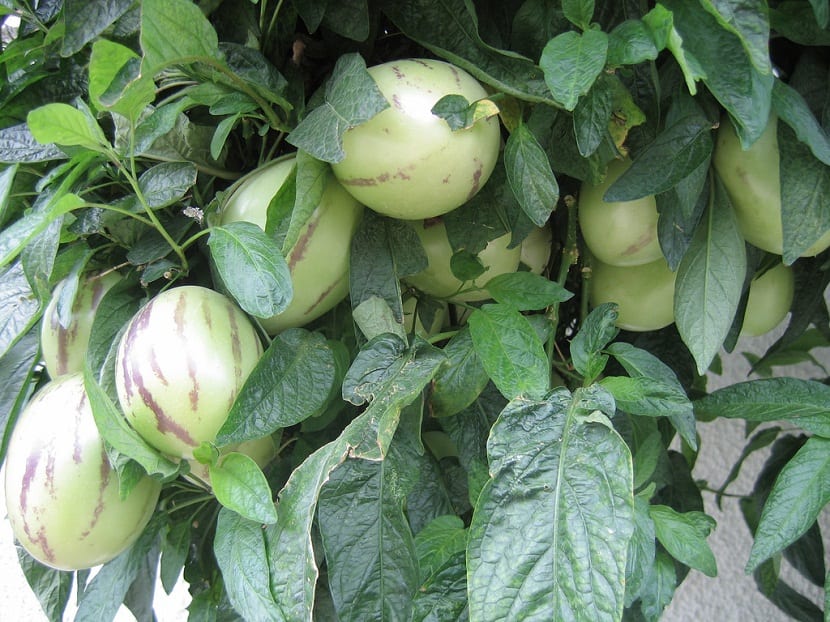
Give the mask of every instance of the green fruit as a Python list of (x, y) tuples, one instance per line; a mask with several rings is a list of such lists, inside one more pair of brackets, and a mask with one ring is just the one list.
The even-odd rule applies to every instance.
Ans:
[(424, 221), (408, 221), (419, 236), (428, 259), (428, 268), (414, 275), (408, 276), (403, 279), (406, 283), (433, 297), (445, 299), (450, 302), (466, 302), (490, 299), (489, 293), (483, 288), (489, 280), (495, 276), (516, 271), (519, 265), (521, 251), (519, 246), (508, 248), (511, 240), (510, 232), (492, 241), (478, 254), (478, 258), (485, 267), (485, 272), (472, 281), (464, 282), (455, 277), (450, 266), (453, 251), (448, 239), (445, 226), (441, 219), (431, 219)]
[(756, 277), (751, 281), (748, 298), (741, 331), (741, 336), (757, 336), (768, 332), (780, 324), (790, 310), (794, 295), (794, 277), (792, 269), (781, 262)]
[[(783, 252), (783, 234), (780, 181), (780, 160), (777, 131), (778, 118), (773, 115), (761, 136), (746, 151), (742, 148), (740, 140), (728, 119), (724, 118), (719, 126), (713, 164), (730, 197), (740, 229), (746, 241), (761, 249), (780, 256)], [(830, 230), (800, 256), (815, 256), (830, 246)]]
[(118, 273), (111, 272), (101, 276), (89, 275), (79, 280), (76, 294), (72, 303), (69, 321), (65, 327), (61, 325), (58, 313), (58, 301), (68, 282), (67, 278), (60, 281), (55, 288), (41, 320), (40, 341), (44, 366), (52, 379), (64, 374), (82, 371), (84, 364), (90, 333), (98, 306), (105, 293), (122, 278)]
[(652, 262), (662, 257), (662, 252), (659, 244), (657, 228), (658, 215), (655, 198), (648, 196), (631, 201), (607, 202), (602, 199), (608, 188), (631, 166), (631, 160), (614, 160), (609, 164), (606, 176), (602, 183), (595, 185), (585, 182), (581, 187), (578, 210), (579, 224), (585, 243), (593, 255), (602, 262), (610, 265), (623, 266), (639, 265)]
[(135, 314), (122, 337), (117, 351), (115, 384), (120, 404), (129, 422), (147, 442), (162, 452), (176, 458), (193, 458), (193, 450), (205, 442), (213, 442), (243, 384), (261, 356), (262, 348), (256, 331), (244, 313), (228, 298), (210, 289), (196, 286), (183, 286), (167, 290), (152, 299)]
[(670, 270), (663, 258), (653, 262), (636, 266), (614, 266), (595, 260), (590, 264), (592, 269), (589, 284), (590, 304), (595, 307), (608, 302), (618, 303), (617, 327), (631, 331), (648, 331), (660, 329), (674, 322), (674, 314), (673, 303), (676, 273)]
[(394, 61), (369, 68), (369, 72), (390, 106), (365, 123), (348, 130), (343, 137), (344, 159), (332, 165), (334, 173), (347, 190), (363, 204), (379, 213), (401, 219), (422, 219), (441, 215), (465, 203), (482, 188), (495, 167), (500, 147), (500, 131), (498, 117), (479, 120), (470, 128), (453, 131), (445, 120), (430, 112), (437, 101), (447, 95), (462, 95), (470, 103), (487, 97), (487, 93), (474, 78), (459, 68), (441, 61), (414, 59)]
[[(291, 275), (294, 292), (292, 301), (284, 311), (276, 316), (260, 320), (263, 326), (272, 335), (287, 328), (302, 326), (328, 312), (349, 294), (349, 256), (351, 239), (362, 217), (363, 208), (329, 173), (320, 203), (300, 231), (297, 241), (288, 252), (286, 258)], [(295, 157), (291, 155), (271, 162), (248, 175), (235, 186), (220, 211), (220, 222), (249, 221), (265, 229), (269, 203), (285, 182), (295, 164)]]
[(440, 332), (447, 322), (448, 318), (448, 306), (446, 302), (443, 302), (440, 308), (434, 315), (431, 323), (428, 329), (424, 326), (418, 313), (418, 300), (414, 297), (410, 297), (403, 301), (403, 308), (404, 328), (407, 334), (414, 333), (426, 339)]
[(10, 439), (5, 465), (5, 498), (9, 520), (15, 537), (31, 556), (47, 566), (62, 570), (79, 570), (105, 563), (127, 549), (139, 536), (151, 517), (159, 497), (161, 485), (150, 477), (143, 477), (124, 500), (120, 499), (118, 476), (111, 468), (103, 442), (98, 432), (84, 387), (82, 374), (67, 374), (49, 382), (31, 399), (19, 417)]
[(523, 241), (520, 246), (520, 260), (532, 273), (541, 274), (545, 269), (549, 261), (552, 249), (552, 232), (549, 226), (535, 228)]

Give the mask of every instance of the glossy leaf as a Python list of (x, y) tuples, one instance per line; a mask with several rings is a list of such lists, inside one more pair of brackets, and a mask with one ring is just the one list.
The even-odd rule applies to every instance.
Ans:
[(233, 405), (224, 424), (217, 434), (216, 443), (221, 446), (263, 437), (285, 427), (297, 424), (319, 411), (328, 400), (335, 378), (335, 361), (332, 349), (322, 334), (310, 332), (302, 328), (287, 329), (276, 336), (248, 377)]
[(708, 12), (712, 14), (725, 29), (734, 33), (740, 40), (748, 56), (757, 70), (764, 75), (772, 72), (769, 48), (770, 28), (767, 5), (763, 0), (705, 0), (701, 3)]
[(546, 154), (526, 124), (520, 124), (509, 136), (505, 146), (504, 156), (508, 181), (513, 192), (526, 215), (538, 226), (543, 226), (555, 208), (559, 197), (559, 187)]
[(561, 104), (566, 110), (573, 111), (577, 104), (579, 97), (587, 93), (605, 66), (608, 44), (607, 34), (599, 30), (588, 30), (582, 33), (571, 31), (557, 35), (545, 46), (539, 63), (544, 73), (546, 82), (555, 100)]
[(153, 166), (144, 172), (138, 180), (140, 190), (149, 208), (154, 209), (167, 206), (183, 198), (186, 192), (196, 183), (197, 171), (195, 165), (189, 162), (165, 162)]
[(430, 403), (433, 416), (442, 417), (457, 414), (472, 404), (487, 384), (489, 377), (474, 347), (469, 327), (461, 330), (443, 347), (443, 351), (448, 360), (439, 370), (434, 379)]
[(0, 298), (0, 357), (4, 357), (19, 339), (26, 334), (37, 319), (41, 310), (41, 306), (30, 286), (23, 271), (21, 263), (17, 262), (4, 270), (0, 271), (3, 286)]
[(692, 568), (699, 570), (708, 576), (713, 577), (717, 575), (717, 567), (715, 558), (706, 540), (710, 532), (715, 526), (715, 520), (701, 512), (689, 512), (681, 513), (667, 506), (661, 505), (650, 505), (649, 514), (654, 522), (656, 536), (659, 541), (673, 557)]
[(571, 299), (574, 295), (556, 282), (530, 272), (516, 272), (499, 275), (489, 280), (485, 287), (496, 301), (510, 306), (521, 311), (539, 310)]
[(821, 127), (808, 105), (800, 93), (784, 82), (776, 80), (772, 93), (774, 110), (778, 117), (787, 123), (796, 134), (799, 141), (809, 146), (811, 151), (816, 158), (826, 165), (830, 166), (830, 139), (825, 129)]
[(142, 72), (153, 75), (166, 66), (196, 62), (203, 59), (217, 61), (220, 57), (217, 33), (199, 7), (188, 0), (149, 0), (141, 3), (141, 17), (140, 42), (143, 53)]
[(63, 56), (70, 56), (81, 50), (83, 46), (102, 32), (129, 9), (132, 4), (131, 0), (109, 0), (90, 2), (83, 0), (65, 0), (64, 6), (65, 34), (63, 40), (61, 52)]
[(94, 151), (102, 151), (108, 146), (108, 142), (102, 130), (92, 117), (83, 111), (68, 104), (56, 102), (36, 108), (27, 115), (27, 123), (32, 134), (37, 141), (43, 144), (56, 144), (62, 146), (78, 146)]
[(608, 424), (583, 405), (594, 399), (580, 390), (572, 397), (566, 390), (557, 390), (542, 401), (515, 400), (505, 409), (493, 427), (488, 443), (491, 477), (478, 499), (470, 530), (468, 550), (470, 617), (475, 619), (576, 620), (618, 620), (622, 616), (627, 549), (633, 530), (631, 457), (624, 442)]
[(293, 287), (288, 266), (277, 244), (258, 226), (252, 223), (240, 221), (212, 228), (208, 243), (212, 257), (223, 282), (242, 309), (254, 316), (265, 318), (274, 316), (286, 309), (293, 296)]
[(277, 514), (271, 495), (271, 491), (264, 474), (252, 458), (240, 452), (231, 452), (225, 456), (215, 465), (211, 465), (209, 470), (212, 487), (217, 500), (224, 506), (251, 520), (268, 525), (277, 521)]
[(571, 343), (571, 354), (576, 371), (583, 375), (589, 381), (595, 380), (604, 369), (607, 362), (607, 355), (602, 353), (603, 348), (616, 337), (619, 332), (615, 325), (617, 315), (616, 306), (610, 303), (606, 303), (597, 307), (589, 314)]
[(468, 321), (475, 350), (485, 370), (505, 397), (511, 399), (521, 395), (529, 397), (539, 397), (549, 389), (549, 376), (548, 365), (542, 342), (527, 319), (514, 309), (506, 305), (487, 304), (473, 312)]
[(820, 511), (830, 500), (830, 440), (818, 436), (809, 439), (781, 471), (764, 506), (747, 565), (747, 572), (754, 570), (762, 562), (796, 540), (814, 523)]
[(0, 376), (6, 380), (0, 388), (0, 464), (4, 463), (9, 438), (19, 413), (26, 402), (36, 382), (36, 368), (40, 363), (39, 356), (39, 341), (37, 331), (33, 329), (17, 340), (13, 346), (0, 357)]

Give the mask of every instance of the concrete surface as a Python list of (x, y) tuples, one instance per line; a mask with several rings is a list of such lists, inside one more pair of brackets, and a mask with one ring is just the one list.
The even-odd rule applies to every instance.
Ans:
[[(713, 493), (704, 493), (706, 511), (718, 521), (718, 526), (709, 540), (717, 558), (719, 574), (717, 578), (709, 578), (698, 572), (692, 572), (677, 591), (662, 619), (668, 622), (786, 622), (790, 619), (773, 606), (757, 592), (753, 579), (745, 574), (743, 570), (752, 541), (738, 509), (738, 499), (726, 497), (720, 510), (715, 506)], [(743, 422), (723, 420), (700, 425), (699, 429), (702, 436), (701, 451), (694, 473), (696, 479), (707, 480), (713, 488), (719, 488), (746, 443)], [(0, 525), (0, 620), (10, 622), (40, 622), (45, 619), (18, 566), (10, 529), (4, 518)], [(761, 350), (775, 337), (774, 333), (761, 341), (744, 340), (724, 361), (724, 367), (730, 371), (728, 377), (712, 377), (710, 385), (712, 389), (746, 379), (750, 367), (740, 353), (747, 350)], [(181, 583), (179, 588), (169, 597), (158, 587), (156, 613), (159, 622), (179, 622), (185, 620), (188, 597), (185, 586)], [(738, 494), (750, 491), (755, 477), (766, 456), (766, 452), (757, 452), (745, 463), (741, 477), (730, 486), (730, 492)], [(817, 602), (823, 599), (823, 590), (806, 584), (794, 570), (785, 566), (781, 572), (792, 583)], [(799, 368), (799, 375), (806, 377), (821, 377), (822, 371), (810, 365)], [(118, 622), (135, 622), (130, 612), (122, 610), (117, 618)], [(822, 519), (825, 534), (830, 533), (830, 512), (825, 512)], [(819, 353), (823, 363), (830, 367), (830, 351)], [(0, 495), (0, 516), (5, 517), (4, 495)], [(73, 620), (71, 607), (64, 619)]]

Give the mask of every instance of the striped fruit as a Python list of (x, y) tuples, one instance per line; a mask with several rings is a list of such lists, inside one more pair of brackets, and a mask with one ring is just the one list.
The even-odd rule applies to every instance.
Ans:
[(129, 547), (138, 537), (152, 516), (162, 486), (148, 476), (141, 479), (124, 500), (120, 500), (117, 474), (112, 470), (101, 438), (98, 432), (80, 374), (68, 374), (48, 383), (30, 400), (17, 422), (10, 439), (5, 465), (5, 498), (9, 520), (16, 538), (32, 557), (51, 567), (63, 570), (75, 570), (92, 567), (107, 562)]
[(139, 310), (129, 323), (119, 343), (116, 361), (116, 389), (121, 406), (129, 422), (146, 441), (162, 452), (176, 458), (192, 458), (194, 449), (204, 442), (213, 442), (243, 384), (261, 356), (262, 347), (256, 331), (246, 316), (230, 299), (211, 289), (197, 286), (182, 286), (162, 292)]
[[(296, 242), (288, 252), (286, 257), (294, 288), (294, 296), (288, 307), (279, 315), (261, 320), (262, 327), (272, 335), (288, 328), (302, 326), (328, 312), (349, 294), (349, 255), (351, 240), (363, 214), (363, 206), (344, 190), (330, 173), (320, 202), (302, 229)], [(269, 204), (288, 178), (295, 164), (294, 154), (274, 161), (250, 173), (232, 190), (227, 201), (221, 209), (219, 217), (222, 223), (241, 221), (251, 222), (265, 229)]]
[(80, 279), (75, 297), (71, 307), (69, 322), (65, 327), (61, 325), (58, 313), (58, 301), (69, 280), (65, 279), (58, 283), (46, 308), (41, 322), (40, 341), (44, 365), (52, 379), (64, 374), (82, 371), (92, 324), (99, 304), (105, 293), (122, 278), (118, 273), (110, 272), (103, 276), (87, 276)]

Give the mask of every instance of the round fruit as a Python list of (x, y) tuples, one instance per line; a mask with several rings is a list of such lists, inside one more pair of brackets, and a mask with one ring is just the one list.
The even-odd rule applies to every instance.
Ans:
[(204, 442), (213, 442), (243, 384), (263, 352), (257, 333), (245, 314), (229, 299), (215, 291), (200, 286), (182, 286), (165, 291), (149, 301), (131, 320), (119, 344), (116, 361), (116, 390), (124, 414), (139, 434), (160, 451), (176, 458), (192, 458), (194, 449)]
[(741, 336), (757, 336), (768, 332), (780, 324), (789, 311), (794, 297), (794, 275), (790, 267), (780, 263), (758, 275), (751, 281), (746, 309), (741, 330)]
[(653, 262), (636, 266), (613, 266), (594, 259), (591, 265), (592, 273), (589, 283), (591, 304), (595, 307), (608, 302), (618, 303), (617, 327), (631, 331), (648, 331), (660, 329), (674, 322), (674, 313), (673, 304), (676, 273), (670, 270), (663, 258)]
[(417, 274), (405, 277), (404, 281), (431, 296), (445, 299), (450, 302), (466, 302), (490, 299), (489, 293), (482, 289), (492, 277), (505, 273), (515, 272), (519, 265), (521, 251), (519, 246), (508, 248), (511, 240), (510, 232), (492, 241), (478, 254), (478, 258), (487, 270), (473, 281), (463, 282), (454, 276), (450, 266), (453, 251), (448, 239), (445, 226), (441, 219), (430, 219), (425, 221), (410, 221), (411, 225), (419, 236), (428, 259), (428, 267)]
[(612, 160), (609, 165), (605, 179), (598, 186), (584, 182), (580, 191), (578, 211), (580, 228), (586, 244), (593, 255), (603, 263), (618, 266), (639, 265), (655, 261), (662, 257), (657, 230), (658, 215), (655, 198), (651, 195), (631, 201), (607, 202), (602, 199), (608, 188), (631, 166), (631, 160)]
[[(361, 219), (363, 208), (329, 173), (321, 201), (299, 233), (297, 241), (289, 251), (286, 258), (294, 287), (293, 299), (287, 308), (277, 316), (261, 319), (262, 326), (272, 335), (287, 328), (301, 326), (319, 317), (334, 307), (349, 294), (349, 255), (351, 239)], [(221, 222), (249, 221), (265, 229), (269, 203), (285, 182), (295, 164), (294, 154), (274, 161), (243, 178), (230, 194), (219, 215)]]
[(382, 214), (403, 219), (422, 219), (444, 214), (466, 202), (484, 185), (495, 167), (500, 145), (500, 129), (497, 117), (479, 120), (470, 128), (453, 131), (446, 121), (430, 112), (436, 102), (446, 95), (460, 95), (473, 102), (487, 97), (487, 93), (477, 81), (462, 69), (441, 61), (415, 59), (394, 61), (369, 68), (369, 72), (390, 106), (366, 122), (348, 130), (343, 136), (344, 159), (332, 165), (334, 173), (347, 190), (366, 206)]
[(535, 228), (523, 241), (520, 247), (520, 260), (532, 273), (541, 274), (545, 269), (549, 261), (552, 249), (552, 232), (549, 226)]
[(82, 374), (67, 374), (47, 383), (29, 402), (21, 414), (11, 435), (5, 465), (5, 498), (9, 519), (14, 535), (30, 555), (45, 565), (62, 570), (78, 570), (103, 564), (127, 549), (139, 536), (151, 517), (159, 497), (161, 485), (149, 477), (142, 478), (124, 499), (120, 499), (118, 476), (111, 468), (102, 439), (99, 435), (85, 390)]
[(105, 293), (122, 278), (113, 271), (102, 276), (89, 275), (79, 280), (77, 291), (71, 307), (69, 322), (66, 326), (61, 326), (58, 314), (58, 302), (62, 292), (68, 283), (67, 279), (60, 281), (55, 288), (41, 320), (40, 341), (44, 364), (51, 379), (64, 374), (82, 371), (91, 329), (98, 306)]
[(448, 320), (448, 305), (444, 302), (434, 315), (429, 329), (425, 328), (418, 313), (418, 299), (413, 296), (403, 301), (404, 327), (407, 334), (414, 333), (426, 339), (440, 332)]
[[(779, 255), (783, 254), (783, 234), (779, 161), (780, 163), (777, 129), (777, 117), (772, 115), (763, 134), (745, 151), (732, 125), (725, 117), (721, 122), (718, 131), (713, 163), (731, 199), (739, 226), (746, 241), (761, 249)], [(802, 254), (803, 257), (816, 255), (830, 246), (830, 230)]]

